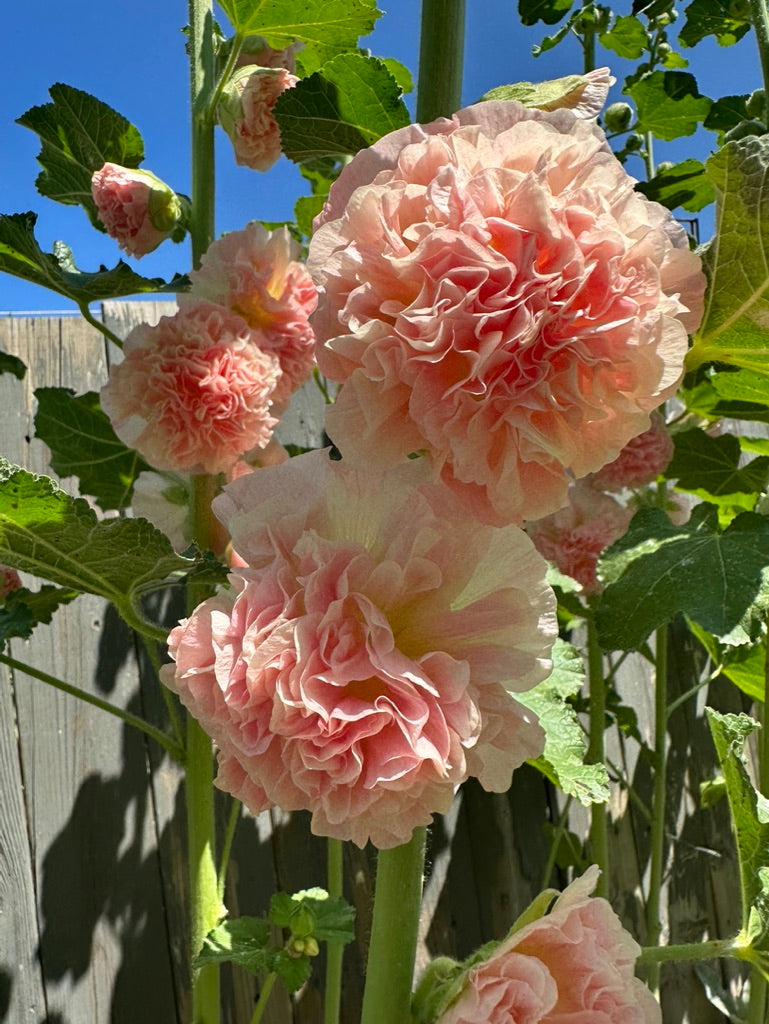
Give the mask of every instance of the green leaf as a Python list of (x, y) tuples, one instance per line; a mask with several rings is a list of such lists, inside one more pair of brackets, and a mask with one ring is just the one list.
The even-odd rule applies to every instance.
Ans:
[(655, 71), (636, 82), (626, 91), (634, 99), (638, 115), (637, 132), (651, 131), (658, 138), (668, 141), (695, 133), (698, 123), (705, 119), (713, 102), (698, 92), (696, 80), (691, 74), (681, 71)]
[(80, 482), (80, 493), (94, 496), (102, 509), (122, 509), (130, 505), (134, 482), (139, 473), (150, 468), (135, 451), (126, 447), (115, 434), (108, 417), (101, 410), (98, 393), (90, 392), (77, 397), (70, 388), (41, 388), (34, 391), (39, 405), (35, 418), (35, 435), (47, 444), (52, 454), (50, 466), (60, 477), (77, 476)]
[(275, 925), (290, 929), (293, 934), (303, 938), (310, 935), (320, 941), (335, 941), (345, 943), (353, 941), (355, 911), (343, 898), (331, 898), (324, 889), (315, 888), (298, 892), (292, 895), (281, 893), (274, 894), (271, 900), (269, 918)]
[(607, 773), (603, 764), (584, 764), (586, 748), (584, 733), (574, 710), (566, 700), (581, 690), (584, 679), (584, 669), (581, 656), (573, 647), (559, 639), (553, 649), (554, 667), (551, 675), (532, 689), (515, 695), (517, 700), (538, 715), (540, 723), (546, 734), (544, 754), (532, 763), (569, 795), (574, 796), (584, 805), (608, 800), (609, 794)]
[(37, 624), (49, 624), (53, 614), (61, 605), (69, 603), (78, 596), (78, 592), (49, 585), (45, 585), (35, 592), (22, 588), (11, 592), (0, 607), (0, 646), (4, 645), (8, 640), (15, 637), (27, 639)]
[(706, 169), (716, 189), (716, 234), (703, 259), (710, 281), (703, 318), (686, 361), (691, 370), (705, 362), (718, 362), (750, 369), (760, 373), (769, 373), (769, 334), (765, 326), (769, 320), (769, 193), (767, 175), (769, 168), (769, 138), (752, 137), (730, 142), (708, 159)]
[(639, 182), (635, 189), (651, 200), (658, 202), (672, 211), (680, 207), (692, 212), (697, 212), (714, 201), (715, 191), (702, 163), (693, 159), (687, 159), (671, 167), (659, 170), (655, 176), (646, 182)]
[(414, 88), (414, 81), (410, 70), (403, 64), (399, 61), (393, 58), (381, 58), (382, 62), (395, 80), (403, 94), (408, 94), (412, 92)]
[(769, 888), (767, 884), (766, 869), (769, 864), (769, 802), (756, 790), (751, 782), (744, 756), (745, 743), (752, 732), (758, 727), (758, 723), (746, 715), (721, 714), (708, 707), (706, 713), (717, 754), (725, 780), (737, 846), (742, 896), (742, 931), (756, 948), (766, 948), (769, 931)]
[(283, 93), (275, 104), (274, 114), (280, 128), (282, 148), (285, 154), (297, 162), (330, 155), (352, 155), (375, 142), (384, 135), (411, 122), (397, 83), (383, 63), (377, 59), (356, 54), (344, 54), (325, 64), (322, 69)]
[(722, 47), (734, 44), (748, 32), (751, 26), (748, 6), (743, 4), (741, 12), (733, 0), (694, 0), (686, 9), (686, 20), (679, 34), (679, 40), (682, 45), (692, 47), (709, 35), (714, 35)]
[(381, 16), (373, 0), (324, 0), (323, 4), (307, 0), (221, 0), (220, 4), (239, 35), (256, 34), (262, 36), (271, 48), (282, 49), (298, 39), (304, 42), (306, 50), (321, 64), (338, 54), (354, 50), (359, 37), (367, 35), (373, 31), (375, 21)]
[(322, 195), (315, 195), (311, 196), (303, 196), (298, 198), (294, 207), (294, 216), (298, 227), (302, 234), (310, 238), (313, 231), (313, 222), (315, 218), (321, 211), (326, 201), (326, 197)]
[(110, 107), (86, 92), (58, 83), (48, 90), (53, 102), (31, 108), (16, 121), (37, 133), (42, 140), (42, 148), (37, 158), (43, 169), (35, 182), (41, 194), (64, 204), (78, 204), (84, 207), (94, 227), (104, 231), (91, 195), (91, 176), (107, 162), (131, 168), (139, 167), (144, 157), (143, 141), (138, 131), (131, 123)]
[(675, 453), (664, 474), (667, 479), (677, 479), (677, 488), (697, 495), (707, 501), (721, 505), (734, 506), (750, 509), (755, 505), (758, 494), (764, 490), (769, 476), (769, 456), (760, 456), (744, 466), (740, 466), (742, 450), (736, 437), (728, 434), (712, 437), (703, 430), (696, 428), (675, 434)]
[(141, 594), (157, 588), (170, 578), (179, 578), (195, 567), (196, 561), (175, 554), (167, 537), (144, 519), (113, 519), (99, 521), (85, 499), (73, 499), (47, 477), (39, 477), (0, 459), (0, 562), (50, 581), (67, 589), (95, 594), (111, 600), (122, 611), (130, 609)]
[(531, 26), (541, 21), (549, 25), (555, 24), (561, 20), (573, 5), (574, 0), (519, 0), (518, 5), (519, 14), (523, 25)]
[(110, 271), (103, 267), (97, 272), (82, 272), (76, 267), (71, 250), (62, 242), (55, 242), (53, 253), (46, 254), (39, 247), (34, 232), (37, 217), (33, 212), (0, 216), (0, 270), (61, 294), (81, 306), (106, 299), (150, 292), (180, 291), (185, 289), (188, 283), (185, 277), (177, 277), (169, 282), (158, 279), (145, 278), (137, 274), (122, 260)]
[(715, 101), (703, 123), (704, 127), (708, 130), (718, 132), (720, 137), (726, 132), (743, 122), (750, 119), (747, 109), (748, 94), (722, 97)]
[(758, 405), (769, 406), (769, 374), (757, 373), (750, 370), (741, 369), (733, 371), (725, 371), (716, 373), (710, 378), (713, 388), (720, 398), (743, 402), (748, 402)]
[(637, 650), (651, 633), (681, 611), (709, 632), (728, 642), (741, 643), (753, 639), (760, 629), (763, 613), (769, 603), (769, 519), (753, 513), (740, 513), (723, 533), (719, 530), (717, 508), (705, 504), (695, 507), (688, 523), (676, 527), (660, 509), (641, 509), (633, 519), (626, 534), (606, 551), (599, 562), (599, 572), (607, 583), (595, 615), (601, 646), (607, 650)]
[(726, 677), (754, 701), (763, 702), (765, 690), (766, 650), (765, 641), (754, 644), (728, 645), (723, 643), (704, 630), (691, 620), (689, 625), (692, 632), (704, 647), (714, 664), (721, 667), (721, 674)]
[(635, 16), (618, 16), (612, 25), (611, 30), (599, 36), (599, 41), (603, 47), (610, 50), (621, 57), (636, 60), (640, 58), (648, 47), (648, 36), (646, 28)]
[[(743, 373), (754, 379), (751, 384), (746, 379), (744, 393), (763, 394), (764, 386), (756, 383), (757, 379), (769, 383), (769, 378), (746, 371), (722, 371), (699, 382), (692, 387), (682, 390), (681, 395), (686, 405), (687, 410), (697, 415), (712, 419), (727, 417), (757, 422), (769, 423), (769, 405), (761, 404), (757, 401), (747, 401), (739, 399), (730, 400), (731, 386), (727, 378)], [(740, 385), (735, 383), (735, 391), (740, 390)], [(720, 398), (723, 389), (724, 399)]]
[(22, 381), (26, 373), (27, 368), (24, 362), (16, 356), (0, 351), (0, 374), (9, 373)]

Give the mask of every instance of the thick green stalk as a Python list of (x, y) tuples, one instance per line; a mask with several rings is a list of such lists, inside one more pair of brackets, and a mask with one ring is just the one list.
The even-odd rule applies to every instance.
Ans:
[(216, 86), (215, 71), (212, 0), (189, 0), (190, 93), (192, 122), (191, 149), (192, 178), (191, 185), (191, 220), (190, 227), (193, 266), (197, 267), (203, 254), (214, 238), (214, 126), (210, 103)]
[[(587, 616), (588, 683), (590, 701), (589, 720), (589, 738), (587, 756), (587, 762), (593, 764), (602, 763), (604, 759), (605, 709), (605, 689), (606, 685), (603, 672), (603, 660), (592, 613)], [(596, 803), (591, 806), (590, 844), (592, 861), (599, 866), (601, 873), (596, 889), (596, 895), (607, 898), (609, 890), (609, 864), (608, 819), (607, 807), (605, 803)]]
[(421, 28), (416, 117), (418, 122), (425, 123), (440, 117), (448, 117), (461, 107), (461, 97), (464, 45), (465, 0), (422, 0)]
[(371, 938), (368, 955), (361, 1024), (405, 1024), (410, 1018), (410, 1005), (423, 879), (426, 828), (416, 828), (408, 844), (379, 851)]
[[(327, 944), (327, 961), (323, 1024), (339, 1024), (341, 1004), (341, 986), (344, 943), (330, 940)], [(330, 898), (340, 898), (343, 894), (343, 846), (340, 840), (329, 838), (327, 842), (327, 887)]]
[[(646, 908), (647, 942), (651, 945), (658, 944), (661, 933), (660, 907), (665, 851), (666, 785), (667, 767), (667, 653), (668, 639), (667, 626), (662, 626), (656, 633), (655, 666), (654, 770), (650, 848), (650, 877)], [(647, 979), (650, 988), (656, 992), (659, 987), (659, 965), (653, 962), (649, 968)]]
[(762, 73), (765, 94), (769, 99), (769, 11), (765, 0), (749, 0), (751, 17), (756, 36)]
[[(759, 789), (763, 796), (769, 795), (769, 639), (765, 639), (764, 690), (764, 698), (760, 712), (762, 728), (760, 733), (758, 754), (759, 758), (758, 774), (759, 778)], [(755, 964), (751, 972), (750, 994), (746, 1024), (765, 1024), (766, 1016), (768, 987), (766, 979)], [(744, 907), (743, 918), (747, 911)]]

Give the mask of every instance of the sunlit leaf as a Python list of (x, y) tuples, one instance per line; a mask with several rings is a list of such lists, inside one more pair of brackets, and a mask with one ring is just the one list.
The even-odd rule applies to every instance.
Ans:
[(627, 91), (635, 102), (638, 116), (637, 131), (649, 131), (659, 138), (667, 141), (694, 134), (698, 125), (708, 114), (712, 101), (699, 93), (694, 75), (681, 71), (656, 71), (638, 80)]

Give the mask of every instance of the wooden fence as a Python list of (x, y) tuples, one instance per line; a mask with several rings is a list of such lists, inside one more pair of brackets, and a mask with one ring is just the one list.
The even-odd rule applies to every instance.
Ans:
[[(186, 1024), (189, 999), (185, 962), (184, 819), (179, 770), (151, 743), (116, 719), (20, 673), (0, 668), (0, 1022), (23, 1024)], [(484, 941), (501, 936), (541, 885), (549, 848), (548, 830), (561, 817), (562, 803), (538, 773), (527, 767), (518, 772), (509, 795), (488, 795), (472, 782), (461, 789), (452, 811), (432, 828), (419, 951), (420, 963), (439, 953), (463, 957)], [(670, 719), (669, 851), (664, 898), (666, 939), (677, 942), (732, 935), (740, 924), (733, 845), (725, 805), (701, 810), (698, 786), (714, 774), (714, 758), (701, 713), (705, 700), (724, 710), (742, 710), (738, 693), (719, 682), (682, 705)], [(0, 454), (34, 472), (48, 473), (46, 447), (33, 436), (34, 388), (51, 385), (98, 391), (112, 357), (100, 333), (76, 317), (0, 318), (0, 349), (21, 357), (29, 368), (25, 381), (0, 376)], [(133, 637), (103, 601), (85, 595), (57, 612), (51, 627), (39, 627), (30, 640), (11, 643), (11, 655), (160, 723), (163, 705)], [(227, 902), (232, 913), (262, 913), (275, 887), (290, 891), (324, 883), (324, 844), (309, 833), (306, 815), (275, 812), (240, 821), (230, 871)], [(616, 787), (611, 806), (613, 904), (643, 942), (642, 891), (647, 880), (649, 823), (628, 792)], [(686, 965), (663, 969), (664, 1024), (720, 1024), (729, 1019), (704, 996), (704, 985), (740, 987), (738, 974), (715, 962), (697, 971)], [(373, 856), (347, 845), (347, 895), (358, 911), (359, 937), (346, 954), (342, 1024), (357, 1022), (363, 958), (371, 901)], [(274, 991), (265, 1019), (270, 1024), (320, 1024), (320, 969), (295, 1000)], [(625, 663), (618, 686), (647, 740), (651, 732), (652, 702), (647, 663), (635, 655)], [(642, 802), (650, 796), (649, 760), (633, 739), (610, 730), (610, 761), (627, 772)], [(299, 395), (281, 437), (297, 443), (320, 444), (322, 408), (311, 390)], [(258, 982), (240, 973), (226, 974), (227, 1024), (249, 1024)], [(672, 628), (670, 644), (674, 698), (696, 682), (697, 657), (683, 631)], [(121, 336), (135, 322), (154, 319), (167, 309), (163, 303), (110, 303), (102, 316)], [(570, 829), (583, 837), (587, 815), (572, 807), (566, 820)], [(76, 495), (76, 480), (64, 480), (65, 489)], [(173, 607), (156, 610), (174, 622)]]

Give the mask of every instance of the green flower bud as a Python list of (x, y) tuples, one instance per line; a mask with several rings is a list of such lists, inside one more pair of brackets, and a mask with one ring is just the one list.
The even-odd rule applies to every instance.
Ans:
[(605, 129), (610, 133), (622, 132), (628, 129), (633, 119), (633, 111), (629, 104), (622, 102), (614, 102), (605, 111), (603, 115), (603, 121)]
[(766, 98), (764, 89), (757, 89), (752, 92), (746, 103), (746, 111), (750, 118), (754, 118), (765, 121), (766, 117)]

